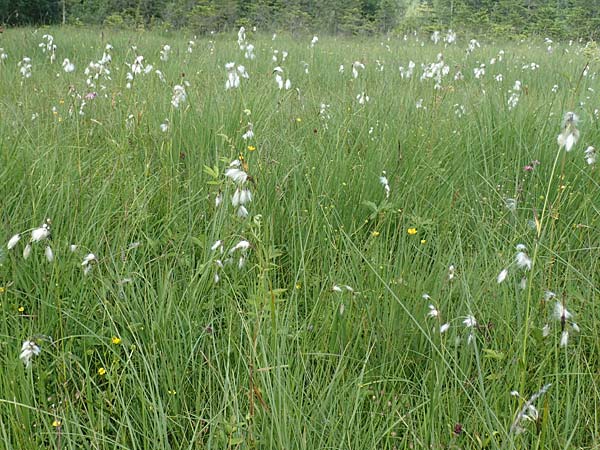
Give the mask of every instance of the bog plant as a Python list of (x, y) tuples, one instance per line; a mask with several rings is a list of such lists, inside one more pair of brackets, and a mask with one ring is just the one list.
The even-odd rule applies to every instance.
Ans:
[(536, 41), (505, 44), (480, 42), (450, 31), (361, 41), (310, 35), (302, 39), (240, 31), (203, 39), (123, 31), (102, 33), (61, 28), (48, 33), (30, 29), (6, 30), (0, 51), (0, 177), (1, 216), (0, 289), (1, 334), (0, 423), (6, 449), (73, 448), (189, 449), (196, 448), (591, 448), (599, 441), (594, 404), (599, 381), (598, 352), (599, 183), (596, 150), (599, 137), (598, 66), (585, 43)]

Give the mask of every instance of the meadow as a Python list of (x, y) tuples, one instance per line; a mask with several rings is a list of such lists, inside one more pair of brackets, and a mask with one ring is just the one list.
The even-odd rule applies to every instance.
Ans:
[(593, 43), (540, 40), (497, 42), (449, 33), (363, 38), (268, 35), (249, 31), (196, 38), (182, 34), (66, 28), (7, 29), (0, 37), (0, 438), (6, 449), (452, 449), (591, 449), (600, 446), (600, 302), (600, 181), (595, 146), (600, 145), (600, 53)]

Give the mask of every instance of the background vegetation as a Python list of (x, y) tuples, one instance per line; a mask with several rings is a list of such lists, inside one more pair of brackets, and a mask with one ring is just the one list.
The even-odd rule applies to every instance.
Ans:
[(0, 0), (0, 21), (11, 25), (51, 23), (88, 24), (105, 24), (125, 27), (175, 29), (185, 28), (194, 34), (232, 30), (243, 25), (247, 27), (255, 26), (264, 31), (278, 31), (359, 34), (368, 34), (394, 31), (403, 32), (419, 29), (454, 29), (514, 38), (532, 35), (541, 35), (553, 38), (596, 38), (600, 25), (600, 0), (318, 0), (291, 1), (287, 0), (14, 0)]

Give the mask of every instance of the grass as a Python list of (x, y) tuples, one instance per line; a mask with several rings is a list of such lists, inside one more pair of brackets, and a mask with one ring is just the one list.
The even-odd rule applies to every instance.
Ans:
[[(363, 40), (321, 37), (313, 49), (309, 39), (248, 35), (258, 57), (246, 61), (232, 34), (196, 40), (190, 54), (186, 35), (55, 28), (5, 30), (0, 45), (9, 56), (0, 65), (0, 240), (24, 233), (16, 248), (0, 252), (0, 362), (0, 433), (7, 449), (368, 448), (596, 448), (600, 440), (597, 407), (599, 372), (599, 182), (597, 165), (587, 165), (582, 150), (599, 142), (597, 62), (578, 44), (536, 42), (485, 42), (467, 54), (467, 37), (448, 47), (411, 36)], [(236, 186), (223, 173), (241, 153), (253, 181), (247, 183), (253, 194), (247, 219), (238, 218), (230, 201)], [(556, 140), (566, 111), (578, 113), (581, 136), (571, 153), (559, 149)], [(101, 59), (106, 43), (113, 45), (110, 77), (86, 83), (85, 66)], [(552, 316), (556, 300), (566, 307), (581, 331), (571, 330), (567, 346), (560, 346), (562, 324)], [(244, 64), (250, 76), (238, 89), (225, 90), (226, 62)], [(449, 69), (437, 90), (420, 65), (436, 62), (440, 51)], [(52, 240), (34, 243), (30, 258), (21, 257), (31, 233), (50, 217)], [(136, 75), (129, 90), (126, 75), (137, 54), (155, 68), (149, 73)], [(535, 400), (518, 434), (511, 427), (529, 398), (550, 382), (548, 391)], [(34, 340), (41, 350), (27, 369), (18, 356), (24, 340)], [(56, 63), (38, 47), (46, 31), (55, 37)], [(518, 269), (513, 261), (520, 242), (532, 260), (531, 270)], [(177, 109), (171, 105), (174, 85), (186, 83), (187, 100)], [(293, 89), (278, 91), (272, 70), (279, 64)], [(32, 58), (32, 77), (23, 79), (16, 64), (25, 56)], [(401, 78), (398, 68), (411, 60), (417, 63), (412, 78)], [(159, 49), (167, 43), (173, 48), (168, 62), (159, 60)], [(86, 276), (81, 263), (89, 252), (97, 257)], [(350, 66), (358, 59), (366, 65), (354, 80)], [(61, 71), (64, 57), (77, 65), (73, 74)], [(384, 170), (391, 188), (388, 199), (379, 178)], [(230, 250), (242, 239), (251, 243), (247, 252)], [(49, 264), (43, 253), (48, 242), (56, 258)], [(487, 73), (479, 80), (472, 71), (484, 62)], [(471, 314), (478, 324), (470, 330), (462, 322)], [(520, 98), (512, 110), (507, 102), (513, 91)], [(508, 278), (499, 284), (496, 276), (508, 266)], [(356, 98), (364, 91), (371, 99), (361, 106)], [(241, 139), (252, 122), (255, 138)], [(506, 207), (507, 198), (517, 200), (514, 212)], [(225, 253), (210, 248), (220, 238)], [(427, 318), (431, 303), (440, 314)], [(557, 296), (544, 301), (548, 290)], [(214, 205), (220, 191), (224, 202)]]

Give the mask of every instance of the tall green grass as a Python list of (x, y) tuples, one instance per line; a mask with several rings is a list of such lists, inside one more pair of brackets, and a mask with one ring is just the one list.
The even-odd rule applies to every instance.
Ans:
[[(0, 63), (0, 256), (1, 314), (0, 433), (7, 449), (383, 448), (595, 448), (598, 444), (598, 301), (600, 203), (597, 165), (587, 166), (582, 150), (599, 142), (597, 63), (583, 53), (583, 44), (556, 43), (551, 54), (543, 42), (486, 42), (467, 55), (468, 36), (447, 48), (413, 36), (363, 40), (323, 37), (310, 49), (310, 39), (248, 35), (256, 50), (257, 60), (245, 60), (233, 34), (197, 39), (192, 53), (187, 52), (189, 36), (58, 28), (6, 30), (0, 42), (9, 58)], [(248, 219), (237, 218), (229, 202), (235, 188), (223, 172), (241, 153), (248, 166), (254, 198)], [(30, 259), (20, 256), (29, 234), (11, 251), (4, 244), (14, 234), (37, 226), (51, 217), (54, 263), (46, 262), (43, 243), (35, 243)], [(222, 238), (226, 252), (242, 238), (251, 242), (246, 265), (238, 270), (236, 262), (218, 270), (212, 244)], [(564, 112), (572, 110), (580, 116), (580, 140), (571, 152), (559, 151), (556, 141)], [(87, 88), (83, 71), (89, 62), (99, 60), (107, 43), (112, 44), (111, 78)], [(553, 385), (535, 403), (540, 416), (517, 435), (509, 430), (527, 399), (549, 382)], [(579, 327), (560, 348), (561, 323), (551, 317), (556, 299), (564, 303)], [(421, 64), (434, 63), (439, 52), (451, 69), (437, 90), (432, 79), (420, 80)], [(166, 75), (164, 84), (154, 72), (137, 76), (129, 90), (125, 74), (138, 53)], [(251, 77), (237, 89), (225, 91), (226, 63), (244, 64)], [(33, 338), (42, 350), (27, 369), (19, 359), (21, 343)], [(37, 45), (46, 31), (55, 37), (57, 60), (53, 65)], [(172, 86), (188, 81), (187, 100), (178, 110), (171, 106)], [(517, 269), (513, 261), (519, 242), (533, 259), (532, 271)], [(272, 71), (280, 64), (293, 89), (278, 91)], [(32, 57), (32, 77), (23, 80), (16, 65), (25, 56)], [(507, 102), (516, 80), (523, 82), (518, 105), (511, 111)], [(86, 277), (80, 262), (90, 252), (99, 260)], [(471, 343), (463, 321), (469, 314), (478, 320)], [(397, 67), (417, 63), (413, 76), (402, 80)], [(290, 52), (285, 62), (272, 62), (273, 48)], [(65, 57), (76, 64), (75, 73), (64, 73), (59, 65)], [(350, 65), (359, 59), (367, 66), (354, 80)], [(378, 179), (384, 170), (392, 190), (388, 199)], [(98, 95), (78, 114), (83, 96), (94, 90)], [(158, 59), (162, 44), (174, 48), (168, 61)], [(510, 264), (508, 280), (498, 285), (496, 275)], [(254, 125), (255, 139), (243, 141), (248, 121)], [(472, 70), (486, 63), (486, 75), (476, 80)], [(430, 302), (441, 312), (438, 318), (427, 318)], [(515, 212), (505, 208), (508, 197), (518, 200)], [(355, 99), (363, 91), (371, 100), (362, 106)], [(225, 199), (218, 209), (213, 201), (220, 190)], [(547, 290), (557, 293), (555, 300), (543, 301)], [(438, 328), (447, 321), (451, 327), (441, 335)], [(550, 324), (550, 334), (543, 338), (543, 325)], [(540, 161), (530, 173), (522, 167)], [(489, 63), (503, 49), (502, 61)], [(534, 61), (538, 70), (522, 69)]]

